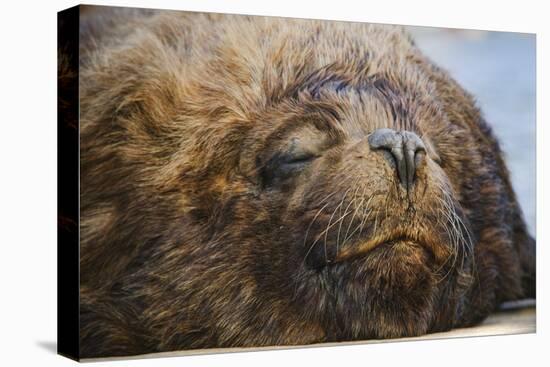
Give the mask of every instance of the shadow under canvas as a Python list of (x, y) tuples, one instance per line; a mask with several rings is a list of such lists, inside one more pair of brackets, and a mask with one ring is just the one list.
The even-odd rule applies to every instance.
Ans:
[(51, 353), (56, 354), (57, 354), (57, 342), (53, 341), (37, 341), (36, 344), (37, 345), (43, 349)]

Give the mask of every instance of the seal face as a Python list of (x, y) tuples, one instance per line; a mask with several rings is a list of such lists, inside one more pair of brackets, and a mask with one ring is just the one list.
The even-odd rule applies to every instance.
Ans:
[(272, 18), (159, 12), (118, 12), (116, 25), (112, 24), (109, 12), (89, 11), (83, 21), (81, 72), (81, 353), (87, 357), (139, 354), (148, 352), (219, 347), (283, 345), (419, 335), (473, 324), (485, 318), (501, 301), (534, 296), (534, 241), (527, 233), (498, 144), (471, 98), (458, 84), (423, 56), (403, 29), (389, 26)]

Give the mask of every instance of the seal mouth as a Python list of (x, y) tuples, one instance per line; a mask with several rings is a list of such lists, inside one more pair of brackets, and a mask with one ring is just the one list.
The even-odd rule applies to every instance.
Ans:
[(354, 245), (341, 250), (338, 254), (328, 265), (342, 263), (354, 260), (365, 256), (376, 249), (400, 246), (414, 246), (425, 250), (436, 258), (445, 256), (446, 252), (442, 247), (434, 243), (428, 237), (420, 235), (416, 236), (411, 236), (404, 234), (393, 235), (395, 236), (381, 237), (376, 237), (366, 240), (359, 241)]
[(341, 251), (331, 263), (341, 263), (351, 261), (364, 256), (378, 248), (386, 247), (393, 247), (393, 246), (404, 242), (415, 243), (417, 242), (410, 238), (401, 236), (396, 238), (381, 240), (375, 240), (363, 241), (354, 246), (350, 246), (350, 247)]
[[(329, 242), (325, 239), (324, 246), (310, 247), (304, 259), (307, 267), (317, 269), (332, 265), (343, 264), (361, 258), (368, 258), (373, 251), (387, 251), (398, 254), (403, 251), (408, 252), (412, 249), (425, 252), (435, 264), (443, 265), (453, 256), (459, 256), (465, 245), (455, 242), (461, 236), (457, 234), (453, 235), (444, 228), (432, 224), (428, 221), (405, 221), (401, 218), (394, 218), (376, 227), (376, 223), (367, 225), (365, 231), (348, 240), (344, 239), (343, 244), (339, 246), (339, 241), (335, 233)], [(312, 243), (316, 244), (318, 240)]]

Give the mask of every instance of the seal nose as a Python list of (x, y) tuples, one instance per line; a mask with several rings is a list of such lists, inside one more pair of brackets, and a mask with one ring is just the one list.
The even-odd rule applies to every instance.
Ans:
[(416, 171), (419, 166), (423, 161), (425, 157), (425, 147), (423, 142), (415, 133), (408, 131), (403, 131), (397, 132), (391, 129), (383, 128), (374, 131), (368, 138), (369, 147), (373, 150), (383, 150), (388, 151), (392, 155), (395, 162), (399, 179), (402, 185), (408, 190), (414, 182)]

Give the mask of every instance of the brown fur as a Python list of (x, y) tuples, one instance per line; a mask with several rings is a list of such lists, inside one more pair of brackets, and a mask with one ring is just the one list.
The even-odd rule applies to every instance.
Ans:
[[(476, 324), (504, 301), (534, 295), (534, 241), (527, 233), (497, 141), (468, 93), (420, 53), (409, 36), (400, 28), (382, 25), (176, 12), (146, 12), (94, 8), (82, 13), (80, 80), (81, 175), (81, 357), (95, 357), (198, 348), (308, 344), (320, 342), (410, 336)], [(404, 190), (384, 154), (370, 150), (366, 140), (372, 130), (384, 127), (415, 132), (426, 144), (427, 158), (411, 191)], [(316, 156), (290, 175), (283, 174), (278, 157), (291, 149), (294, 139)]]

